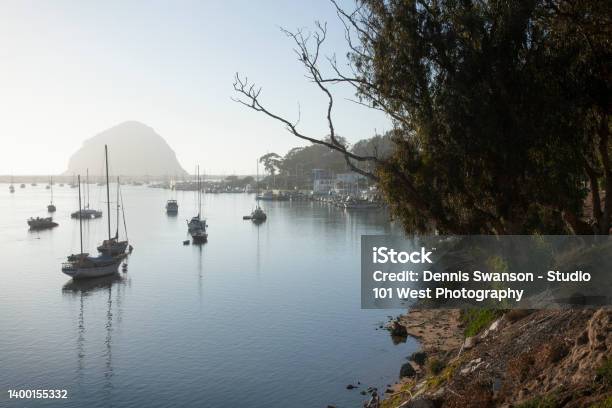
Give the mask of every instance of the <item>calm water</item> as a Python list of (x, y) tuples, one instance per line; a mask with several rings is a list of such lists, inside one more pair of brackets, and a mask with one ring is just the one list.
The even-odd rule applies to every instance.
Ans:
[[(168, 218), (163, 209), (170, 192), (131, 185), (123, 188), (129, 238), (135, 249), (129, 260), (129, 271), (120, 278), (76, 284), (60, 272), (60, 264), (67, 254), (78, 251), (78, 222), (68, 216), (77, 206), (76, 189), (55, 186), (57, 229), (28, 233), (26, 219), (32, 215), (45, 215), (50, 193), (43, 186), (20, 188), (11, 196), (5, 183), (0, 188), (0, 255), (2, 260), (0, 302), (0, 406), (125, 407), (240, 407), (323, 407), (333, 403), (339, 407), (360, 406), (365, 397), (344, 388), (350, 382), (381, 387), (396, 380), (402, 360), (417, 347), (414, 341), (394, 346), (387, 331), (375, 330), (393, 311), (360, 310), (359, 265), (360, 234), (389, 234), (392, 229), (383, 212), (349, 213), (317, 203), (265, 203), (269, 220), (259, 227), (241, 218), (252, 210), (253, 196), (242, 194), (205, 195), (203, 208), (209, 222), (209, 242), (202, 246), (182, 246), (186, 233), (186, 219), (194, 214), (194, 192), (178, 192), (179, 216)], [(69, 400), (28, 402), (8, 400), (7, 389), (68, 389)], [(89, 221), (85, 228), (85, 249), (91, 252), (106, 234), (106, 218)], [(102, 210), (103, 187), (90, 186), (92, 206)]]

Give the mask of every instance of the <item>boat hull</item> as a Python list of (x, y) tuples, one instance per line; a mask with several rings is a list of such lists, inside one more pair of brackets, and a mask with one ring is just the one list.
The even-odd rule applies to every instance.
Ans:
[(66, 268), (62, 268), (62, 272), (67, 275), (75, 279), (87, 279), (96, 278), (100, 277), (107, 276), (118, 273), (118, 267), (121, 262), (116, 262), (108, 265), (92, 267), (84, 267), (74, 266)]

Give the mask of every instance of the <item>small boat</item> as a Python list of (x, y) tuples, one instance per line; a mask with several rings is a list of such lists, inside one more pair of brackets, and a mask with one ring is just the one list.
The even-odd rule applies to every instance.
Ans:
[(97, 249), (100, 253), (109, 254), (113, 256), (124, 254), (128, 248), (128, 241), (119, 241), (118, 237), (116, 236), (108, 240), (104, 240), (102, 244), (97, 247)]
[(26, 185), (25, 184), (21, 184), (20, 187), (21, 189), (22, 187), (22, 189), (26, 187)]
[(168, 214), (177, 214), (178, 212), (178, 205), (177, 200), (168, 200), (165, 208), (166, 208), (167, 215)]
[[(53, 190), (52, 188), (50, 189), (51, 193), (51, 199), (50, 203), (47, 207), (47, 211), (51, 213), (55, 212), (56, 211), (56, 207), (53, 203)], [(53, 185), (51, 179), (51, 186)]]
[(360, 210), (375, 209), (380, 208), (378, 204), (362, 199), (358, 199), (350, 197), (346, 197), (348, 198), (340, 205), (346, 209), (353, 210)]
[(35, 217), (37, 218), (31, 217), (27, 222), (30, 228), (30, 229), (35, 230), (47, 229), (55, 227), (59, 225), (53, 221), (52, 217)]
[(192, 238), (195, 243), (199, 243), (206, 242), (208, 234), (206, 229), (207, 227), (206, 219), (201, 218), (201, 199), (202, 191), (199, 173), (199, 167), (198, 165), (197, 174), (197, 179), (198, 201), (198, 212), (197, 216), (192, 217), (190, 221), (188, 221), (188, 231)]
[(11, 176), (11, 182), (9, 186), (9, 191), (11, 194), (15, 192), (15, 189), (13, 183), (13, 179)]
[(257, 207), (253, 210), (251, 214), (250, 219), (255, 222), (262, 222), (266, 220), (267, 216), (265, 212), (264, 212), (258, 204)]
[[(116, 210), (116, 233), (114, 237), (111, 237), (110, 201), (110, 195), (108, 173), (108, 150), (105, 144), (106, 181), (107, 203), (107, 209), (109, 216), (107, 220), (108, 222), (108, 239), (104, 240), (102, 244), (97, 247), (97, 250), (102, 254), (111, 256), (126, 255), (126, 251), (128, 248), (129, 244), (127, 240), (121, 241), (119, 239), (119, 228), (120, 210), (122, 207), (122, 196), (120, 192), (120, 182), (119, 177), (117, 177)], [(123, 220), (125, 225), (125, 215)], [(126, 236), (127, 234), (127, 228), (126, 230)]]
[(258, 201), (259, 199), (259, 182), (258, 178), (259, 174), (258, 169), (259, 171), (259, 161), (257, 162), (256, 181), (256, 187), (257, 191), (255, 196), (256, 202), (256, 208), (252, 212), (250, 218), (256, 224), (264, 222), (267, 218), (267, 215), (259, 205)]
[[(71, 218), (76, 219), (85, 219), (85, 220), (101, 218), (103, 214), (102, 211), (91, 209), (89, 201), (90, 196), (89, 191), (89, 174), (87, 168), (86, 183), (86, 194), (87, 204), (82, 208), (75, 212), (71, 213)], [(79, 184), (75, 185), (75, 187), (80, 187), (80, 176), (79, 178)]]

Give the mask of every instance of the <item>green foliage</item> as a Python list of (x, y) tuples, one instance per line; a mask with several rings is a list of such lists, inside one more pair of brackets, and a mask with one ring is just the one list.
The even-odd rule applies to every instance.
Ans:
[(612, 396), (609, 396), (603, 400), (594, 404), (589, 408), (612, 408)]
[(429, 373), (433, 375), (437, 375), (440, 374), (445, 367), (446, 366), (444, 362), (436, 358), (432, 358), (427, 360), (427, 369)]
[(599, 367), (596, 371), (597, 376), (601, 378), (604, 383), (609, 386), (612, 386), (612, 358), (608, 358), (601, 367)]
[[(591, 190), (604, 182), (612, 190), (612, 170), (606, 158), (610, 151), (610, 97), (612, 90), (607, 63), (612, 53), (604, 26), (611, 11), (609, 2), (598, 0), (580, 2), (558, 1), (553, 8), (550, 1), (504, 2), (499, 1), (477, 2), (468, 1), (430, 2), (361, 0), (357, 19), (360, 45), (350, 57), (360, 79), (359, 97), (377, 107), (382, 107), (398, 124), (393, 134), (394, 154), (377, 169), (380, 183), (395, 216), (412, 232), (436, 230), (441, 233), (529, 234), (534, 233), (593, 233), (593, 228), (584, 221), (583, 204), (590, 184)], [(599, 233), (607, 233), (610, 226), (610, 212), (593, 210)]]
[(517, 408), (554, 408), (558, 407), (558, 403), (555, 397), (549, 396), (539, 396), (532, 399), (517, 406)]
[(464, 326), (464, 334), (467, 338), (473, 336), (479, 333), (490, 325), (499, 317), (504, 314), (502, 310), (490, 309), (467, 309), (462, 311), (461, 316), (461, 321)]

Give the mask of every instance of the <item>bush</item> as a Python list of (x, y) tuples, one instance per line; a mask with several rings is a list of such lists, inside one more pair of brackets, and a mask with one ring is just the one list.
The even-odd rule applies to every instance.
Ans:
[(461, 320), (464, 326), (464, 336), (469, 337), (474, 336), (487, 327), (494, 321), (503, 314), (503, 310), (491, 309), (467, 309), (462, 311), (461, 316)]
[(608, 358), (601, 367), (599, 367), (596, 371), (597, 376), (607, 385), (612, 385), (612, 358)]
[(445, 367), (445, 363), (442, 361), (436, 358), (432, 358), (427, 360), (427, 369), (432, 375), (436, 375), (440, 374)]
[(539, 396), (532, 399), (517, 406), (517, 408), (556, 408), (558, 405), (556, 399), (552, 397), (547, 396), (543, 397)]

